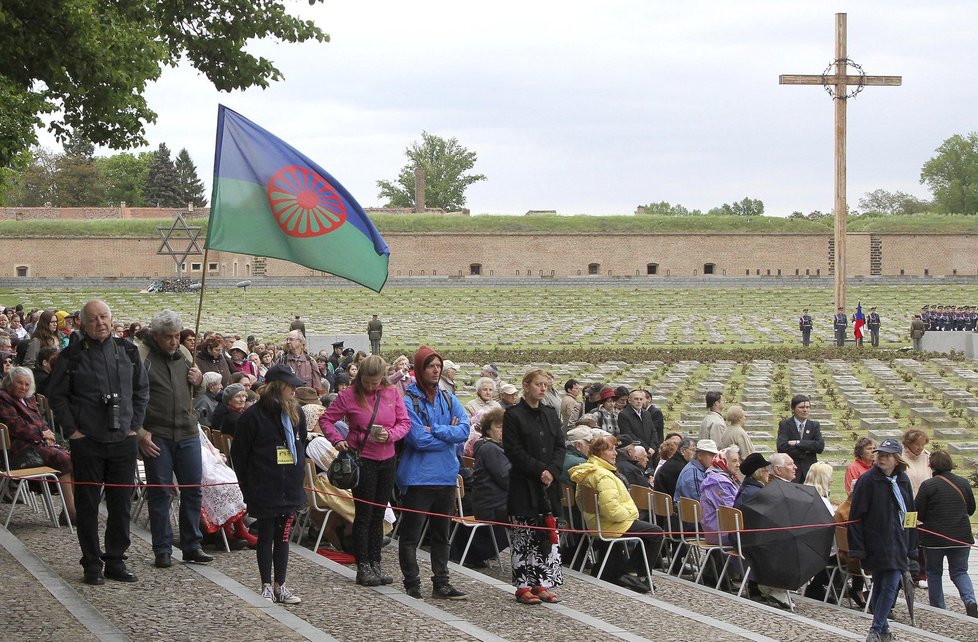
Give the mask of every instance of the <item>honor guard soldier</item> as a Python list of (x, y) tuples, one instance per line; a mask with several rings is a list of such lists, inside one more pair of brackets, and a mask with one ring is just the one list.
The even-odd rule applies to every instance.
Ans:
[(837, 347), (843, 347), (845, 342), (848, 323), (848, 319), (843, 307), (837, 307), (837, 313), (834, 317), (834, 328), (836, 343)]
[(870, 334), (872, 347), (879, 347), (879, 330), (881, 323), (879, 314), (876, 311), (876, 306), (870, 308), (870, 313), (866, 319), (866, 326), (868, 327)]
[(923, 324), (925, 330), (931, 330), (931, 314), (928, 305), (923, 305), (921, 309), (920, 318)]
[(810, 338), (813, 325), (812, 317), (809, 314), (809, 310), (805, 308), (802, 315), (799, 320), (799, 328), (802, 334), (803, 345), (807, 347), (810, 345)]

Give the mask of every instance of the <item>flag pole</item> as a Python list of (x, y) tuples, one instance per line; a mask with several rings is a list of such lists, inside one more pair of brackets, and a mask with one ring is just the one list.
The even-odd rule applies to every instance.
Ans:
[(207, 273), (208, 257), (209, 248), (205, 244), (205, 248), (203, 260), (203, 266), (200, 291), (194, 331), (195, 339), (199, 334), (200, 322), (206, 277)]

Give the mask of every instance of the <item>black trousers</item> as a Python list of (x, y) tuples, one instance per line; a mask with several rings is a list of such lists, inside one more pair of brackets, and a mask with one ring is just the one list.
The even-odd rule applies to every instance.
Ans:
[[(602, 575), (602, 579), (614, 580), (626, 573), (630, 562), (632, 570), (644, 576), (645, 572), (644, 561), (640, 552), (636, 550), (632, 554), (630, 560), (626, 557), (625, 545), (614, 545), (612, 550), (612, 543), (596, 542), (603, 555), (610, 555)], [(654, 568), (658, 559), (663, 541), (662, 529), (658, 526), (642, 520), (635, 520), (626, 532), (625, 536), (634, 535), (642, 535), (641, 540), (647, 554), (650, 568)], [(595, 571), (600, 567), (600, 562)]]
[(379, 461), (360, 458), (360, 475), (358, 485), (352, 492), (355, 499), (362, 500), (355, 503), (355, 517), (353, 525), (353, 549), (357, 562), (380, 562), (383, 539), (383, 522), (386, 504), (390, 500), (395, 480), (395, 457)]
[[(419, 569), (417, 564), (416, 551), (425, 518), (420, 512), (401, 512), (401, 524), (398, 531), (399, 543), (399, 562), (405, 588), (420, 585)], [(453, 504), (456, 490), (454, 486), (409, 486), (401, 496), (401, 506), (412, 511), (421, 511), (446, 515), (452, 514)], [(436, 588), (449, 583), (448, 563), (450, 550), (449, 539), (451, 521), (450, 517), (430, 517), (428, 529), (433, 584)]]
[[(107, 566), (118, 566), (124, 562), (130, 543), (130, 518), (131, 500), (136, 470), (137, 437), (133, 435), (120, 442), (110, 443), (100, 443), (87, 438), (69, 440), (74, 480), (81, 483), (75, 486), (76, 520), (76, 531), (82, 554), (80, 562), (86, 573), (102, 572), (103, 562)], [(105, 497), (108, 516), (105, 533), (105, 552), (102, 552), (99, 534), (99, 507), (102, 483), (106, 484)], [(116, 483), (126, 487), (114, 487)]]

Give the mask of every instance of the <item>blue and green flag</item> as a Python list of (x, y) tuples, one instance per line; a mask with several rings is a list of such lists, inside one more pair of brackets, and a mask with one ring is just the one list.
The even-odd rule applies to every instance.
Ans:
[(206, 244), (207, 248), (257, 256), (277, 258), (343, 277), (380, 293), (388, 278), (389, 248), (360, 205), (334, 177), (293, 147), (222, 104), (219, 108), (211, 209)]

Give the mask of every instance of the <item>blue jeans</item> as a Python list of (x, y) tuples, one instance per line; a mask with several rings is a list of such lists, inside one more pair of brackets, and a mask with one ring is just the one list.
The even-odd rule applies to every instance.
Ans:
[[(144, 457), (147, 485), (171, 485), (175, 473), (178, 484), (200, 485), (202, 475), (202, 463), (199, 437), (176, 441), (153, 435), (152, 440), (160, 450), (158, 457)], [(173, 545), (173, 534), (170, 518), (171, 488), (149, 487), (147, 493), (154, 554), (170, 553)], [(202, 493), (199, 487), (179, 488), (180, 500), (179, 517), (180, 547), (184, 554), (199, 548), (201, 539), (200, 520)]]
[(926, 571), (930, 606), (946, 609), (942, 584), (943, 566), (943, 559), (947, 558), (950, 578), (956, 587), (963, 602), (967, 604), (976, 602), (975, 594), (971, 579), (968, 574), (969, 547), (959, 547), (955, 548), (925, 548)]
[(897, 594), (902, 581), (903, 572), (899, 570), (873, 570), (873, 588), (870, 603), (870, 608), (873, 614), (873, 620), (870, 630), (883, 633), (889, 630), (887, 618), (896, 603)]

